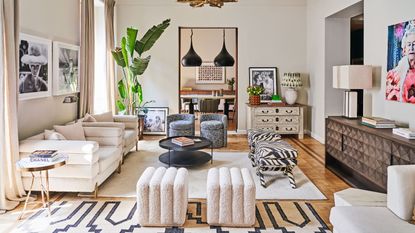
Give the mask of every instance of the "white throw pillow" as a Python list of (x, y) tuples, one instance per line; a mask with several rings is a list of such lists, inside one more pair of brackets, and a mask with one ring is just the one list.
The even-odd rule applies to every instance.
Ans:
[(97, 122), (114, 122), (113, 116), (112, 112), (107, 112), (99, 114), (94, 114), (93, 116)]
[(93, 116), (88, 113), (87, 112), (82, 121), (85, 122), (97, 122), (97, 121)]
[(66, 140), (66, 138), (61, 134), (57, 132), (50, 130), (45, 130), (44, 133), (45, 139), (48, 140)]
[(68, 140), (81, 140), (85, 141), (86, 140), (83, 127), (82, 126), (82, 122), (77, 122), (77, 123), (69, 125), (61, 126), (55, 125), (54, 128), (57, 132), (61, 134)]

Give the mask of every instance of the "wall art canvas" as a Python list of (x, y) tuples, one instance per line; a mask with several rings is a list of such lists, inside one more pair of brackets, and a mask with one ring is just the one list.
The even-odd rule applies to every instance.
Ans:
[(277, 68), (275, 67), (251, 67), (250, 69), (249, 67), (250, 86), (261, 86), (263, 87), (265, 91), (264, 92), (261, 96), (261, 102), (271, 102), (272, 98), (272, 95), (277, 94)]
[(47, 39), (42, 38), (21, 33), (20, 35), (19, 52), (19, 78), (18, 85), (19, 99), (31, 99), (51, 96), (52, 78), (52, 41)]
[(168, 112), (168, 108), (166, 107), (147, 107), (148, 112), (145, 114), (144, 119), (144, 134), (161, 135), (166, 135), (167, 133), (167, 128), (166, 124)]
[(415, 20), (405, 21), (388, 27), (388, 45), (387, 66), (386, 89), (386, 99), (392, 101), (396, 101), (415, 104)]
[(80, 51), (79, 46), (58, 42), (53, 42), (53, 95), (61, 95), (79, 92), (79, 61)]
[(224, 84), (225, 82), (225, 67), (219, 67), (215, 66), (213, 62), (203, 62), (201, 66), (196, 68), (196, 84)]

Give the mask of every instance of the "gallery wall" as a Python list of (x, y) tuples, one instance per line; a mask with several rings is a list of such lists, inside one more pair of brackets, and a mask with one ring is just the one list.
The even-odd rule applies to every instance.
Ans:
[[(246, 128), (246, 103), (248, 99), (246, 89), (249, 83), (248, 67), (278, 67), (280, 77), (285, 72), (294, 72), (307, 73), (306, 62), (306, 0), (268, 0), (240, 1), (236, 3), (228, 3), (221, 9), (214, 8), (207, 6), (195, 9), (185, 4), (180, 4), (175, 1), (165, 0), (118, 0), (116, 7), (116, 15), (117, 41), (119, 41), (126, 28), (132, 26), (137, 27), (142, 35), (147, 29), (167, 18), (173, 19), (170, 26), (150, 52), (152, 59), (148, 68), (142, 79), (144, 91), (144, 98), (148, 100), (156, 100), (155, 106), (168, 106), (171, 113), (178, 113), (178, 71), (179, 67), (178, 54), (178, 30), (179, 26), (188, 27), (237, 27), (239, 34), (239, 81), (238, 94), (239, 98), (238, 131), (243, 133)], [(300, 100), (307, 104), (306, 92), (300, 92)]]
[[(21, 32), (31, 35), (62, 42), (79, 45), (80, 32), (79, 28), (80, 22), (79, 1), (71, 0), (35, 0), (20, 0), (20, 20)], [(77, 118), (77, 103), (65, 104), (62, 103), (65, 96), (50, 97), (26, 100), (19, 101), (18, 112), (19, 139), (23, 139), (41, 132), (45, 129), (49, 129), (56, 124), (63, 124)]]

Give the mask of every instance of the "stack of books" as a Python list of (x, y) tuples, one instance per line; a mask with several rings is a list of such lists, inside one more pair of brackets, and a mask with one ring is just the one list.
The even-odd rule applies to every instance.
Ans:
[(31, 153), (29, 157), (31, 162), (52, 162), (59, 158), (57, 150), (36, 150)]
[(174, 138), (170, 141), (175, 144), (183, 147), (186, 146), (194, 145), (194, 141), (192, 139), (185, 137), (177, 137), (179, 138)]
[(404, 137), (408, 139), (415, 139), (415, 131), (408, 128), (394, 128), (393, 130), (393, 134), (394, 134)]
[(395, 128), (395, 122), (391, 120), (383, 118), (377, 117), (362, 117), (362, 121), (361, 123), (366, 126), (374, 128)]

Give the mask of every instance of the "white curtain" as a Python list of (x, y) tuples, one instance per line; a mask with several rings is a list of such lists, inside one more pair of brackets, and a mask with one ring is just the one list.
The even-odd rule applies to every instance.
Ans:
[(111, 52), (115, 48), (114, 20), (114, 14), (115, 0), (105, 0), (104, 3), (105, 26), (106, 42), (106, 65), (107, 85), (108, 89), (107, 93), (108, 99), (108, 109), (114, 113), (116, 113), (115, 104), (116, 82), (115, 78), (114, 61)]
[(0, 42), (1, 46), (0, 55), (0, 130), (0, 210), (9, 210), (15, 208), (25, 193), (20, 174), (17, 170), (15, 165), (19, 158), (18, 139), (17, 116), (18, 92), (17, 94), (18, 79), (18, 62), (19, 28), (19, 0), (0, 0)]

